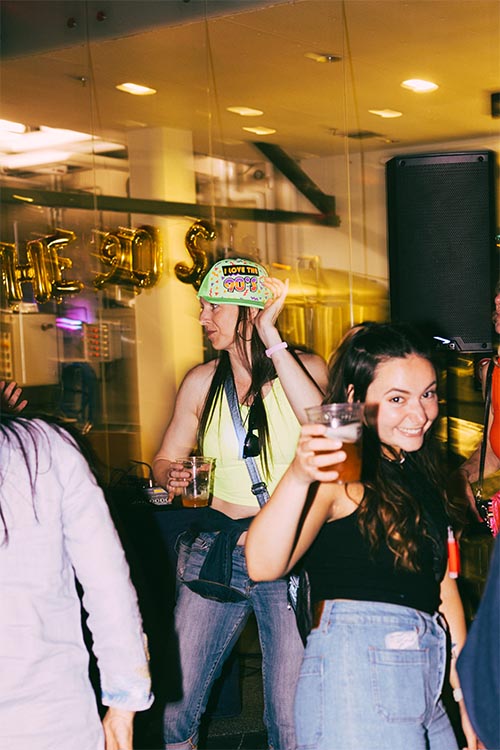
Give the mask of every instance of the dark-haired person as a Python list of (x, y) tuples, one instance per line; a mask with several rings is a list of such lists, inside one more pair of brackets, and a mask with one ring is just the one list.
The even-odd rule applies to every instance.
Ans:
[[(305, 420), (304, 405), (321, 402), (327, 379), (326, 365), (320, 357), (308, 354), (292, 354), (276, 328), (275, 321), (283, 306), (288, 285), (269, 277), (263, 266), (244, 259), (226, 259), (216, 263), (204, 278), (198, 294), (201, 306), (200, 321), (213, 347), (219, 354), (218, 358), (193, 368), (185, 377), (178, 393), (173, 415), (153, 464), (156, 480), (174, 496), (186, 484), (185, 474), (174, 459), (189, 456), (196, 445), (202, 454), (216, 458), (212, 508), (233, 519), (251, 518), (259, 513), (259, 504), (251, 489), (251, 482), (243, 457), (243, 446), (237, 439), (224, 388), (226, 378), (233, 379), (245, 432), (252, 430), (255, 456), (263, 479), (271, 492), (293, 457), (301, 423)], [(248, 597), (238, 602), (222, 602), (206, 599), (180, 584), (175, 613), (182, 679), (182, 699), (166, 704), (164, 734), (166, 748), (196, 748), (200, 720), (208, 701), (212, 685), (236, 642), (251, 612), (255, 613), (262, 650), (265, 712), (264, 718), (270, 747), (294, 750), (293, 697), (303, 650), (293, 611), (288, 607), (286, 579), (258, 585), (249, 579), (244, 558), (244, 532), (232, 553), (232, 585)], [(187, 565), (199, 569), (214, 533), (206, 532), (194, 544)]]
[[(133, 719), (136, 711), (148, 708), (152, 702), (147, 652), (135, 592), (130, 581), (127, 563), (102, 492), (74, 439), (65, 430), (40, 419), (29, 419), (1, 412), (0, 423), (0, 747), (11, 750), (132, 750)], [(101, 723), (89, 672), (89, 657), (82, 630), (82, 613), (76, 579), (81, 586), (100, 677), (102, 704), (109, 707)]]
[[(432, 427), (438, 414), (437, 375), (428, 351), (412, 331), (402, 326), (369, 323), (353, 328), (342, 341), (332, 364), (326, 402), (360, 401), (366, 403), (361, 482), (337, 483), (336, 465), (347, 459), (339, 441), (325, 436), (325, 425), (304, 425), (295, 457), (271, 498), (249, 528), (246, 549), (248, 569), (253, 580), (268, 581), (284, 575), (302, 558), (309, 574), (315, 625), (310, 633), (296, 693), (295, 710), (298, 747), (319, 750), (386, 750), (390, 748), (418, 750), (457, 750), (457, 742), (440, 697), (447, 670), (447, 630), (457, 656), (465, 640), (466, 630), (461, 600), (447, 564), (448, 530), (461, 520), (444, 495), (433, 450)], [(465, 710), (454, 660), (449, 674), (469, 749), (479, 747)]]

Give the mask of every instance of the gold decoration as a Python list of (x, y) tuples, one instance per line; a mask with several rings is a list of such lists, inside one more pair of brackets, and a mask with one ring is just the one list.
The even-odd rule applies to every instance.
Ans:
[(185, 239), (185, 245), (193, 261), (193, 264), (190, 268), (187, 264), (180, 262), (175, 265), (174, 270), (177, 277), (181, 282), (191, 284), (197, 292), (200, 288), (201, 282), (213, 260), (213, 256), (207, 249), (207, 244), (214, 241), (217, 236), (215, 228), (207, 220), (198, 220), (191, 225), (186, 234)]
[(28, 262), (28, 269), (32, 268), (31, 279), (34, 289), (34, 296), (36, 301), (42, 304), (53, 298), (60, 302), (63, 295), (79, 293), (83, 288), (83, 283), (77, 280), (67, 281), (63, 279), (62, 272), (73, 267), (71, 259), (59, 255), (59, 249), (65, 249), (68, 244), (76, 239), (76, 235), (73, 231), (56, 228), (54, 235), (49, 235), (26, 242)]
[(102, 236), (101, 244), (99, 250), (99, 258), (106, 265), (112, 267), (108, 273), (99, 274), (94, 280), (93, 284), (98, 290), (107, 284), (116, 284), (136, 290), (150, 288), (156, 284), (160, 277), (163, 269), (162, 258), (162, 253), (159, 230), (152, 226), (144, 225), (136, 229), (120, 227), (114, 232), (103, 233), (99, 232)]
[(11, 305), (21, 302), (23, 297), (21, 284), (22, 276), (18, 261), (16, 245), (11, 243), (6, 243), (0, 242), (0, 299)]

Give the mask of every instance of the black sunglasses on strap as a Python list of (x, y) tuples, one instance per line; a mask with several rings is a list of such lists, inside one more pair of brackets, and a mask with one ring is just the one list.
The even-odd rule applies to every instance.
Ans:
[(257, 457), (260, 453), (260, 443), (258, 435), (254, 434), (254, 432), (257, 428), (256, 415), (253, 402), (249, 409), (248, 418), (248, 429), (243, 446), (243, 459), (252, 458)]

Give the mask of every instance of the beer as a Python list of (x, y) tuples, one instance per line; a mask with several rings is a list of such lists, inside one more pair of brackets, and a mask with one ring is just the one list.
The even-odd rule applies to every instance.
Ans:
[(212, 485), (213, 471), (215, 460), (211, 458), (196, 456), (192, 456), (185, 459), (179, 459), (178, 461), (189, 474), (187, 485), (182, 490), (181, 499), (183, 507), (193, 508), (208, 506), (212, 489)]
[(345, 462), (328, 467), (324, 470), (335, 470), (339, 472), (338, 483), (360, 481), (362, 461), (362, 428), (363, 404), (357, 402), (353, 403), (341, 403), (327, 404), (306, 409), (308, 419), (312, 422), (323, 424), (327, 426), (326, 437), (342, 440), (342, 449), (347, 455)]
[(182, 506), (191, 508), (208, 506), (210, 485), (210, 470), (203, 470), (199, 469), (193, 478), (183, 490), (182, 495)]
[(336, 428), (328, 428), (326, 435), (329, 437), (341, 439), (343, 443), (342, 450), (347, 454), (346, 461), (328, 468), (339, 471), (338, 483), (344, 483), (356, 481), (360, 481), (361, 476), (362, 456), (362, 427), (361, 423), (352, 423)]

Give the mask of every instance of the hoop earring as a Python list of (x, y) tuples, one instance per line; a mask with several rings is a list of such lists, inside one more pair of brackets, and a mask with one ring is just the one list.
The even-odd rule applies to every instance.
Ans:
[(252, 327), (252, 332), (250, 338), (245, 338), (243, 334), (244, 333), (241, 333), (239, 329), (241, 325), (241, 324), (245, 324), (245, 328), (249, 321), (243, 321), (243, 320), (238, 323), (238, 325), (236, 329), (236, 334), (239, 338), (245, 342), (250, 342), (252, 341), (253, 333), (253, 329)]

